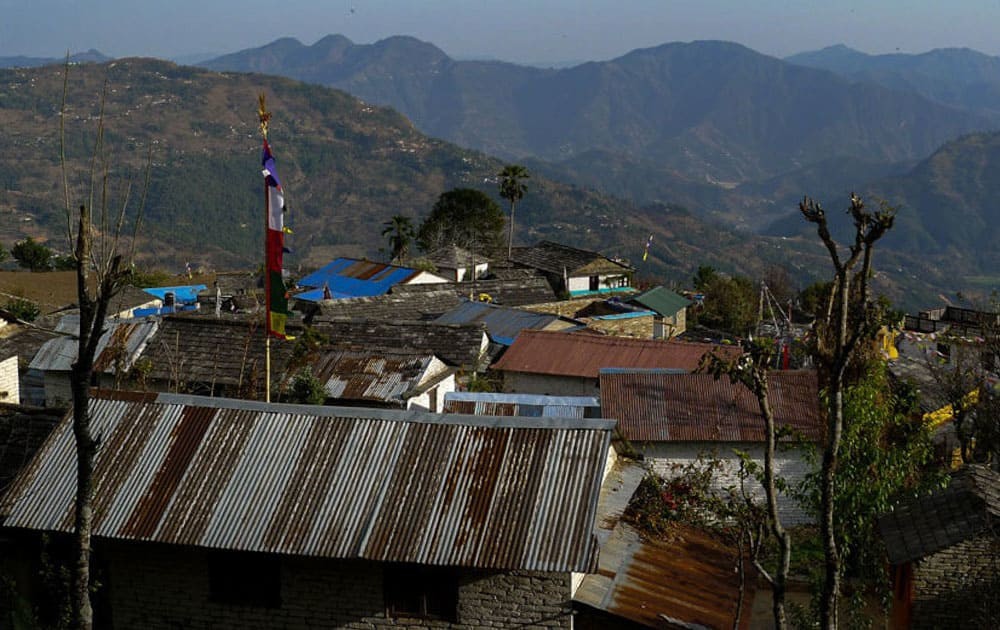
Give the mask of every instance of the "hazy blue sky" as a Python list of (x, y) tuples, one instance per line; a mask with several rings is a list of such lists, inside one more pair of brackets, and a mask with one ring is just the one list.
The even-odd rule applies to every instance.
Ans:
[(454, 57), (490, 57), (520, 62), (608, 59), (633, 49), (673, 41), (720, 39), (735, 41), (777, 57), (840, 43), (868, 52), (921, 52), (937, 47), (966, 46), (991, 54), (1000, 54), (1000, 0), (592, 0), (584, 3), (565, 0), (73, 0), (0, 0), (0, 56), (22, 55), (54, 57), (91, 48), (116, 57), (133, 55), (167, 57), (205, 53), (223, 53), (261, 45), (283, 36), (292, 36), (309, 45), (326, 34), (341, 33), (359, 43), (369, 43), (394, 34), (407, 34), (434, 43)]

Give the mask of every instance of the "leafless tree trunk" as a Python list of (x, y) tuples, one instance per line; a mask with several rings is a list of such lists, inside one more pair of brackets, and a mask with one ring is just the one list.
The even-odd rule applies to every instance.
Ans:
[[(130, 199), (131, 182), (126, 183), (116, 212), (111, 210), (109, 197), (109, 167), (104, 150), (104, 109), (107, 91), (107, 82), (102, 95), (96, 142), (91, 162), (89, 202), (79, 205), (75, 231), (70, 199), (65, 148), (65, 121), (69, 67), (67, 58), (60, 121), (60, 159), (62, 168), (67, 230), (75, 261), (80, 319), (77, 357), (71, 367), (71, 389), (73, 401), (73, 427), (77, 456), (77, 483), (74, 504), (75, 558), (71, 573), (71, 625), (75, 628), (88, 630), (93, 627), (93, 613), (90, 597), (90, 568), (93, 490), (92, 485), (93, 466), (99, 445), (92, 434), (89, 407), (89, 388), (94, 377), (94, 363), (97, 347), (102, 336), (110, 302), (123, 285), (130, 271), (119, 250), (121, 236)], [(147, 158), (145, 187), (127, 257), (131, 259), (149, 180), (149, 167), (151, 160)], [(96, 226), (92, 208), (96, 205), (99, 209)]]
[[(820, 477), (820, 529), (825, 558), (824, 579), (820, 602), (820, 624), (825, 629), (837, 628), (838, 622), (838, 605), (841, 586), (842, 562), (837, 543), (835, 524), (835, 482), (844, 422), (844, 401), (845, 375), (861, 340), (872, 336), (877, 319), (870, 301), (869, 288), (874, 244), (892, 227), (895, 211), (884, 204), (874, 213), (867, 211), (861, 199), (852, 193), (849, 211), (855, 226), (854, 241), (847, 250), (847, 259), (842, 259), (838, 245), (830, 234), (825, 213), (820, 205), (807, 197), (798, 205), (805, 220), (817, 225), (818, 235), (828, 251), (835, 273), (825, 317), (816, 321), (814, 352), (828, 391), (827, 404), (827, 432)], [(851, 281), (857, 281), (857, 288), (852, 292)], [(860, 262), (860, 269), (854, 273)]]
[[(753, 554), (755, 567), (770, 585), (772, 592), (772, 605), (775, 627), (782, 630), (787, 627), (787, 617), (785, 603), (791, 554), (791, 538), (781, 521), (778, 505), (778, 492), (775, 469), (775, 458), (778, 435), (773, 413), (769, 402), (767, 372), (774, 357), (774, 345), (760, 341), (749, 343), (744, 354), (731, 363), (723, 361), (713, 355), (709, 358), (707, 369), (718, 377), (725, 373), (734, 382), (740, 382), (754, 394), (765, 423), (766, 442), (764, 463), (761, 480), (765, 493), (767, 509), (767, 528), (779, 545), (778, 567), (772, 576), (757, 559), (756, 553)], [(746, 532), (751, 539), (751, 547), (754, 548), (752, 531)], [(759, 536), (755, 547), (760, 548), (761, 541)]]

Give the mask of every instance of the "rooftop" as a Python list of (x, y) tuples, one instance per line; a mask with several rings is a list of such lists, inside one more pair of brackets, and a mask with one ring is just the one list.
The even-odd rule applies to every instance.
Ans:
[(333, 348), (319, 353), (311, 362), (312, 372), (323, 384), (327, 397), (356, 402), (374, 402), (391, 405), (405, 406), (407, 398), (417, 395), (444, 377), (454, 372), (432, 355), (411, 354), (380, 350), (352, 351)]
[(512, 248), (511, 261), (521, 265), (544, 271), (561, 277), (565, 272), (571, 275), (585, 268), (593, 267), (592, 272), (604, 271), (621, 272), (629, 271), (633, 268), (626, 263), (613, 260), (600, 253), (576, 248), (549, 241), (543, 241), (533, 246)]
[(686, 298), (661, 286), (658, 286), (637, 295), (627, 298), (629, 302), (636, 303), (644, 307), (654, 311), (661, 315), (669, 317), (674, 315), (692, 303)]
[[(744, 385), (732, 382), (726, 377), (716, 379), (712, 374), (682, 374), (661, 370), (612, 370), (600, 372), (602, 415), (619, 420), (619, 430), (624, 438), (631, 441), (698, 441), (761, 442), (765, 440), (764, 420), (755, 397)], [(809, 370), (773, 371), (768, 374), (769, 398), (777, 426), (794, 429), (810, 440), (819, 440), (825, 433), (825, 422), (820, 410), (817, 372)]]
[[(338, 258), (320, 269), (300, 279), (297, 285), (313, 289), (293, 296), (298, 300), (315, 301), (323, 299), (327, 288), (333, 299), (382, 295), (395, 285), (409, 282), (418, 276), (427, 273), (418, 270), (365, 260), (360, 260), (349, 258)], [(439, 278), (439, 282), (444, 282), (444, 278)]]
[[(434, 565), (566, 572), (591, 570), (596, 563), (596, 543), (592, 532), (600, 484), (614, 422), (594, 419), (501, 418), (384, 410), (273, 404), (189, 396), (100, 392), (91, 401), (92, 426), (104, 437), (94, 465), (94, 535), (99, 538), (146, 541), (221, 549)], [(63, 421), (0, 503), (0, 518), (6, 526), (47, 531), (71, 532), (75, 474), (73, 433), (68, 419)]]
[(672, 341), (651, 340), (599, 335), (526, 330), (522, 332), (493, 368), (498, 370), (590, 378), (597, 378), (601, 368), (665, 368), (694, 371), (704, 355), (713, 351), (725, 358), (733, 358), (742, 351), (737, 347)]
[(552, 330), (583, 327), (584, 323), (556, 315), (540, 313), (495, 305), (483, 302), (466, 300), (436, 319), (435, 323), (448, 324), (467, 324), (480, 323), (484, 324), (491, 339), (495, 342), (507, 346), (511, 345), (521, 332), (528, 329), (547, 329)]
[(1000, 515), (1000, 475), (984, 466), (970, 465), (955, 473), (946, 488), (934, 490), (929, 494), (907, 500), (879, 518), (879, 527), (891, 563), (898, 564), (922, 558), (979, 535), (996, 522)]
[(538, 417), (600, 417), (600, 403), (596, 397), (566, 396), (558, 396), (484, 392), (450, 392), (445, 395), (444, 411), (448, 413), (460, 413), (482, 415)]

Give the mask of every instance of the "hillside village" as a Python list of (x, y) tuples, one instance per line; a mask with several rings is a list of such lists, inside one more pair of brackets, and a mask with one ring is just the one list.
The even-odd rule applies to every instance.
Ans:
[[(111, 302), (94, 362), (90, 407), (99, 447), (94, 472), (94, 616), (101, 627), (398, 627), (725, 628), (771, 627), (771, 596), (761, 554), (775, 553), (732, 531), (742, 518), (761, 527), (765, 492), (748, 466), (763, 466), (768, 436), (755, 392), (736, 379), (710, 374), (708, 357), (737, 366), (751, 351), (750, 338), (772, 339), (779, 350), (767, 368), (770, 402), (781, 445), (774, 466), (783, 481), (776, 505), (780, 519), (802, 545), (816, 535), (817, 507), (800, 494), (818, 470), (813, 452), (826, 441), (827, 423), (820, 396), (823, 378), (806, 350), (811, 332), (809, 314), (774, 303), (762, 286), (760, 310), (770, 312), (748, 335), (705, 328), (705, 292), (636, 286), (631, 263), (564, 243), (544, 241), (484, 255), (452, 243), (398, 264), (340, 257), (292, 282), (286, 340), (274, 340), (265, 359), (263, 280), (255, 271), (216, 273), (195, 284), (121, 289)], [(995, 402), (997, 315), (949, 307), (890, 321), (869, 344), (868, 361), (889, 367), (885, 386), (916, 397), (898, 420), (908, 436), (925, 436), (929, 450), (895, 467), (910, 471), (883, 502), (865, 507), (866, 539), (886, 550), (887, 616), (896, 627), (945, 627), (959, 605), (974, 619), (996, 619), (997, 546), (1000, 489), (995, 446), (979, 428)], [(74, 451), (71, 415), (67, 415), (80, 319), (72, 296), (31, 322), (5, 311), (0, 332), (0, 491), (0, 533), (3, 618), (24, 627), (60, 625), (58, 578), (36, 568), (65, 556), (73, 525)], [(790, 601), (809, 606), (809, 567), (798, 557), (788, 586)], [(914, 485), (917, 472), (940, 471), (936, 485)], [(897, 440), (883, 426), (861, 439)], [(860, 586), (869, 575), (847, 575)]]

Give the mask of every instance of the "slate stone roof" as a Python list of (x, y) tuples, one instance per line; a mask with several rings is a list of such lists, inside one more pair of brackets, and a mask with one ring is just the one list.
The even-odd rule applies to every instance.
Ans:
[[(137, 362), (149, 361), (152, 368), (148, 378), (168, 382), (211, 384), (230, 387), (244, 384), (256, 373), (260, 382), (264, 381), (265, 349), (262, 319), (218, 319), (211, 317), (179, 315), (164, 317), (155, 336), (149, 340)], [(291, 355), (294, 343), (277, 340), (271, 343), (272, 378), (282, 373)], [(289, 334), (296, 335), (297, 329), (289, 327)]]
[(149, 304), (159, 299), (140, 288), (128, 285), (124, 287), (113, 297), (108, 309), (108, 313), (112, 314), (116, 314), (126, 310)]
[(547, 273), (560, 276), (565, 272), (571, 275), (586, 267), (590, 273), (607, 272), (624, 272), (633, 269), (628, 264), (614, 261), (599, 253), (575, 248), (550, 241), (543, 241), (533, 246), (512, 248), (511, 260), (517, 264), (541, 270)]
[(17, 354), (19, 367), (26, 368), (43, 345), (50, 340), (62, 336), (49, 330), (22, 325), (11, 324), (0, 329), (0, 360), (6, 359)]
[(453, 269), (471, 267), (473, 261), (477, 265), (489, 262), (489, 259), (479, 252), (475, 254), (454, 244), (450, 244), (429, 253), (424, 257), (437, 267), (442, 268)]
[(425, 290), (415, 291), (397, 290), (403, 287), (396, 287), (388, 294), (379, 296), (325, 300), (315, 303), (300, 303), (305, 312), (308, 308), (307, 323), (315, 319), (346, 318), (358, 318), (404, 320), (432, 320), (457, 306), (463, 300), (451, 285), (429, 284), (427, 285), (411, 285), (415, 287), (429, 287)]
[[(390, 291), (390, 295), (417, 300), (422, 300), (426, 294), (435, 294), (439, 291), (450, 291), (459, 299), (469, 299), (470, 291), (476, 299), (482, 294), (488, 295), (493, 303), (512, 307), (553, 302), (558, 298), (546, 278), (537, 274), (532, 270), (525, 270), (531, 275), (522, 275), (509, 278), (497, 278), (477, 279), (474, 284), (470, 282), (452, 283), (397, 285)], [(445, 312), (458, 303), (457, 301), (448, 308), (440, 312)]]
[(891, 563), (898, 564), (922, 558), (979, 535), (989, 528), (1000, 524), (1000, 475), (984, 466), (970, 465), (954, 474), (948, 486), (921, 497), (911, 499), (899, 505), (892, 511), (880, 517), (879, 526)]
[(529, 311), (476, 301), (465, 301), (436, 319), (436, 323), (451, 324), (484, 323), (492, 341), (509, 346), (523, 329), (549, 329), (553, 330), (584, 327), (584, 323), (556, 315)]
[(342, 345), (361, 349), (412, 350), (435, 355), (450, 366), (477, 368), (489, 358), (483, 356), (487, 344), (486, 329), (482, 323), (465, 325), (451, 324), (437, 324), (433, 322), (374, 319), (318, 318), (313, 319), (313, 328), (329, 338), (331, 344)]

